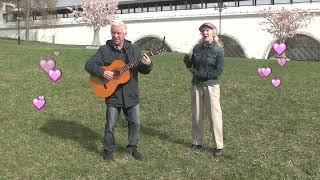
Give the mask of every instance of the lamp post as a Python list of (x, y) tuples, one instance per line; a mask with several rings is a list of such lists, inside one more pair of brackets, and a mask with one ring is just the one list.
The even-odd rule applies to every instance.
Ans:
[(223, 0), (218, 0), (218, 6), (215, 5), (214, 8), (216, 11), (218, 8), (219, 12), (219, 35), (221, 35), (221, 14), (223, 9), (226, 9), (226, 7), (224, 3), (223, 4)]
[(18, 24), (18, 45), (20, 45), (20, 0), (17, 0), (18, 6), (17, 4), (18, 8), (17, 22)]

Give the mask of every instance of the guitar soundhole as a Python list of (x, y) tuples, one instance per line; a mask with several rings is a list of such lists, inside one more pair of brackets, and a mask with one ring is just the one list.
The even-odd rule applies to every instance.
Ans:
[(113, 77), (114, 75), (114, 79), (115, 78), (119, 77), (121, 73), (120, 70), (115, 70), (113, 71), (114, 73)]

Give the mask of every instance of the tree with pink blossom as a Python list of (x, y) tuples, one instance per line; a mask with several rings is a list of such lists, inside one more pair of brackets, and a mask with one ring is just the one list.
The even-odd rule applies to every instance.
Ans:
[(91, 0), (89, 1), (83, 1), (81, 4), (81, 8), (76, 9), (74, 8), (70, 8), (69, 6), (69, 10), (75, 15), (75, 18), (76, 22), (80, 23), (84, 23), (88, 26), (94, 29), (94, 37), (92, 43), (93, 46), (100, 46), (100, 42), (99, 33), (101, 27), (104, 27), (108, 25), (113, 22), (116, 18), (115, 14), (118, 6), (118, 0), (113, 0), (109, 1), (105, 0)]
[(284, 8), (283, 6), (281, 10), (272, 10), (271, 6), (269, 9), (265, 9), (260, 12), (260, 16), (261, 14), (265, 19), (266, 20), (259, 24), (264, 26), (263, 30), (264, 30), (272, 34), (279, 42), (283, 42), (284, 43), (287, 38), (292, 38), (296, 33), (298, 29), (305, 27), (310, 23), (313, 17), (313, 13), (312, 15), (309, 10), (302, 10), (297, 8), (295, 9), (289, 10)]

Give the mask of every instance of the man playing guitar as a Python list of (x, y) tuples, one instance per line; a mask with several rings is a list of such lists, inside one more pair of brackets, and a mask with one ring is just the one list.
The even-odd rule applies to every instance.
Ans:
[[(129, 154), (133, 156), (137, 160), (143, 160), (144, 158), (142, 154), (138, 150), (139, 132), (140, 134), (139, 104), (138, 73), (147, 74), (152, 70), (152, 62), (147, 54), (141, 55), (140, 49), (125, 38), (127, 34), (127, 26), (122, 22), (118, 21), (111, 25), (111, 32), (112, 40), (108, 40), (105, 45), (100, 47), (96, 53), (86, 62), (85, 69), (91, 76), (99, 78), (106, 82), (116, 80), (119, 76), (120, 71), (116, 71), (103, 67), (111, 67), (112, 64), (119, 60), (130, 67), (135, 67), (130, 69), (128, 79), (127, 81), (116, 86), (114, 92), (108, 97), (104, 96), (107, 107), (106, 114), (106, 121), (104, 137), (104, 159), (109, 162), (113, 160), (113, 154), (115, 147), (115, 141), (114, 132), (115, 126), (121, 111), (121, 108), (128, 122), (128, 144), (127, 146)], [(102, 88), (108, 89), (108, 86), (101, 86)], [(137, 61), (140, 56), (141, 61)]]

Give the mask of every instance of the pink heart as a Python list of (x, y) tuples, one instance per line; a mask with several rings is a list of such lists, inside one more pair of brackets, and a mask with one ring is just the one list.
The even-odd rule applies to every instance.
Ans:
[(276, 88), (280, 87), (281, 82), (280, 79), (272, 79), (272, 85)]
[(261, 68), (261, 73), (265, 76), (263, 77), (268, 77), (270, 75), (272, 70), (270, 70), (272, 69), (268, 67), (266, 68)]
[(42, 70), (48, 74), (49, 70), (50, 70), (54, 69), (55, 65), (56, 64), (54, 60), (41, 60), (39, 64)]
[(287, 60), (283, 58), (279, 58), (278, 60), (277, 58), (277, 62), (280, 66), (284, 66), (287, 62)]
[(40, 110), (43, 106), (44, 108), (44, 106), (46, 102), (44, 96), (39, 96), (38, 99), (33, 99), (32, 102), (35, 108), (37, 108), (37, 110)]
[(264, 78), (264, 74), (262, 72), (262, 68), (258, 68), (258, 72), (261, 77)]
[(276, 51), (278, 55), (281, 55), (286, 49), (286, 44), (282, 43), (278, 44), (279, 43), (275, 43), (273, 46), (274, 50)]
[(62, 74), (61, 70), (57, 69), (58, 70), (49, 70), (48, 74), (50, 78), (54, 81), (56, 81), (60, 78)]

